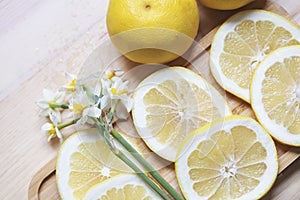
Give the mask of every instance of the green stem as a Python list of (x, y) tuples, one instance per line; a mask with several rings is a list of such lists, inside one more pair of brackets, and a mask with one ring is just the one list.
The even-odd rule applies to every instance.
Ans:
[(169, 198), (156, 184), (143, 172), (131, 161), (127, 158), (125, 154), (124, 154), (120, 151), (119, 151), (114, 154), (129, 166), (129, 167), (133, 169), (140, 178), (144, 181), (153, 189), (164, 199), (166, 200), (170, 200)]
[(75, 119), (66, 123), (60, 124), (56, 127), (60, 130), (71, 125), (75, 124), (80, 118), (76, 118), (78, 119)]
[(103, 135), (105, 142), (113, 152), (114, 148), (115, 149), (112, 143), (111, 142), (110, 134), (109, 132), (109, 128), (108, 124), (104, 124), (98, 121), (99, 120), (94, 120), (96, 124), (99, 131), (103, 133)]
[(107, 123), (110, 124), (113, 118), (116, 107), (119, 101), (120, 100), (117, 99), (113, 100), (113, 101), (110, 112), (109, 113), (108, 120), (107, 118)]
[(83, 90), (84, 90), (89, 97), (91, 97), (96, 103), (98, 101), (99, 97), (98, 97), (94, 94), (84, 85), (82, 85)]
[(49, 106), (53, 109), (58, 108), (68, 109), (69, 107), (69, 105), (64, 103), (64, 104), (59, 103), (55, 102), (48, 102)]
[(107, 131), (106, 127), (101, 126), (99, 122), (97, 123), (96, 121), (96, 124), (98, 128), (101, 132), (104, 130), (104, 137), (105, 141), (109, 146), (113, 153), (126, 164), (132, 169), (133, 169), (138, 176), (155, 191), (164, 199), (166, 200), (170, 200), (168, 196), (149, 178), (144, 172), (140, 170), (138, 166), (137, 166), (129, 159), (128, 159), (126, 155), (120, 151), (114, 148), (115, 147), (111, 144), (109, 136), (106, 135), (109, 134), (108, 129)]
[(127, 151), (129, 151), (140, 164), (154, 177), (161, 185), (175, 200), (184, 200), (182, 196), (163, 178), (145, 159), (123, 138), (117, 131), (113, 129), (111, 132), (111, 133), (115, 139), (123, 145)]
[(109, 147), (110, 149), (114, 151), (115, 148), (111, 142), (111, 137), (108, 130), (109, 130), (107, 124), (106, 125), (104, 131), (104, 138), (106, 143)]

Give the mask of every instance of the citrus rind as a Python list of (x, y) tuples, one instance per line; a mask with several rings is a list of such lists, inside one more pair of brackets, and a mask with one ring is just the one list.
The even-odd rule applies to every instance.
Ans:
[[(229, 132), (233, 128), (240, 126), (244, 126), (253, 131), (256, 135), (256, 141), (261, 143), (266, 151), (265, 161), (264, 162), (267, 166), (263, 174), (258, 178), (257, 178), (260, 182), (254, 189), (247, 193), (239, 197), (234, 199), (258, 199), (266, 194), (270, 189), (274, 183), (276, 179), (278, 171), (278, 164), (276, 148), (274, 143), (272, 139), (268, 133), (254, 120), (248, 117), (232, 115), (221, 120), (217, 120), (197, 130), (188, 136), (183, 142), (180, 147), (177, 155), (177, 159), (175, 165), (176, 176), (179, 183), (180, 188), (186, 199), (215, 199), (212, 197), (218, 188), (217, 188), (211, 193), (206, 196), (199, 196), (193, 186), (196, 182), (191, 179), (190, 173), (191, 169), (188, 165), (188, 160), (193, 151), (199, 148), (199, 144), (205, 141), (209, 141), (214, 134), (218, 132), (223, 130)], [(222, 175), (220, 180), (230, 179), (231, 178)], [(245, 140), (249, 139), (241, 137), (241, 139)], [(218, 186), (219, 188), (221, 185), (221, 181)], [(205, 190), (209, 190), (208, 186)], [(225, 172), (220, 171), (220, 174)], [(229, 199), (233, 199), (234, 198), (230, 198), (226, 197)]]
[[(173, 66), (175, 67), (170, 67), (159, 70), (150, 75), (139, 84), (134, 93), (134, 104), (132, 112), (134, 125), (138, 133), (145, 142), (150, 149), (160, 156), (167, 160), (171, 161), (175, 161), (177, 150), (180, 143), (183, 139), (179, 143), (177, 147), (173, 142), (168, 143), (159, 141), (153, 134), (151, 129), (147, 127), (147, 115), (146, 106), (143, 99), (145, 95), (149, 93), (153, 88), (157, 88), (159, 84), (163, 83), (166, 81), (174, 81), (176, 84), (179, 80), (183, 80), (189, 84), (194, 85), (199, 88), (203, 90), (208, 95), (212, 102), (212, 106), (217, 110), (219, 117), (230, 115), (231, 111), (224, 98), (220, 95), (218, 91), (205, 80), (201, 77), (192, 71), (188, 69), (181, 67), (177, 67)], [(161, 124), (164, 124), (164, 116), (165, 115), (161, 114)], [(217, 118), (213, 116), (207, 123), (209, 123)], [(192, 94), (192, 89), (189, 91), (184, 91), (186, 95), (187, 93)], [(183, 134), (179, 137), (185, 137)], [(200, 127), (200, 126), (193, 129), (194, 130)], [(170, 131), (170, 138), (172, 135)], [(194, 105), (190, 105), (191, 108)], [(186, 135), (190, 133), (189, 131)]]
[[(103, 137), (95, 127), (90, 129), (82, 130), (73, 134), (64, 141), (58, 153), (56, 164), (56, 183), (58, 190), (61, 199), (82, 199), (86, 191), (96, 184), (104, 181), (121, 174), (129, 174), (133, 173), (132, 169), (130, 168), (111, 152)], [(114, 142), (115, 148), (121, 151), (133, 161), (133, 156), (124, 149), (118, 142)], [(126, 138), (128, 142), (136, 148), (140, 153), (140, 151), (129, 138)], [(136, 162), (133, 163), (140, 167), (142, 166)]]
[[(232, 44), (232, 48), (237, 52), (231, 55), (237, 57), (235, 62), (240, 62), (240, 66), (235, 66), (229, 73), (228, 69), (222, 69), (220, 63), (221, 55), (224, 51), (225, 43), (224, 45), (225, 38), (234, 32), (237, 36), (235, 37), (241, 37), (235, 32), (235, 28), (243, 22), (249, 20), (255, 23), (262, 22), (268, 24), (272, 23), (280, 31), (284, 31), (280, 35), (288, 34), (290, 38), (284, 45), (280, 43), (285, 41), (283, 40), (278, 42), (279, 47), (282, 46), (289, 46), (295, 44), (300, 44), (300, 29), (297, 25), (283, 17), (270, 11), (260, 10), (245, 10), (247, 11), (242, 11), (234, 15), (222, 24), (215, 35), (212, 44), (210, 54), (210, 65), (211, 71), (217, 82), (226, 90), (247, 102), (250, 102), (250, 83), (252, 76), (252, 72), (259, 62), (264, 58), (266, 54), (270, 53), (271, 49), (260, 49), (260, 47), (255, 50), (251, 47), (243, 39), (242, 41), (243, 45), (252, 51), (253, 55), (238, 55), (241, 51), (242, 47)], [(255, 36), (247, 36), (249, 41), (258, 40), (255, 31)], [(244, 67), (249, 65), (249, 67), (242, 70), (246, 70), (245, 75), (241, 74), (240, 70)], [(237, 80), (234, 80), (226, 76), (231, 75)], [(270, 30), (270, 37), (272, 36), (274, 30)], [(269, 41), (270, 38), (265, 38), (264, 41)], [(270, 43), (266, 43), (266, 47), (268, 47)], [(248, 30), (249, 34), (253, 30)], [(259, 41), (255, 44), (259, 46)], [(226, 71), (229, 75), (224, 75)], [(238, 84), (244, 84), (243, 87)], [(221, 62), (225, 64), (225, 61)], [(240, 59), (240, 61), (236, 60)]]
[(161, 197), (140, 179), (137, 175), (133, 174), (128, 174), (124, 175), (120, 175), (113, 178), (102, 183), (98, 184), (93, 187), (87, 192), (85, 197), (83, 198), (84, 200), (99, 199), (99, 200), (103, 199), (112, 199), (116, 200), (119, 198), (120, 200), (143, 199), (151, 200), (160, 199)]
[[(294, 122), (298, 124), (297, 127), (299, 127), (300, 121), (300, 93), (299, 95), (300, 87), (300, 45), (295, 45), (278, 49), (267, 56), (260, 64), (255, 71), (253, 77), (250, 90), (251, 94), (251, 104), (254, 112), (261, 125), (265, 127), (268, 132), (277, 140), (282, 143), (293, 146), (300, 146), (300, 129), (295, 133), (293, 134), (282, 124), (277, 123), (275, 119), (271, 119), (267, 112), (263, 103), (262, 84), (266, 78), (265, 73), (272, 67), (276, 64), (284, 64), (286, 60), (292, 57), (297, 58), (298, 62), (298, 65), (293, 66), (295, 71), (293, 73), (295, 74), (290, 74), (290, 78), (293, 82), (293, 77), (298, 78), (298, 80), (294, 80), (295, 82), (294, 87), (289, 89), (287, 85), (285, 83), (281, 83), (282, 88), (276, 90), (275, 84), (271, 85), (270, 86), (275, 93), (273, 99), (280, 97), (284, 101), (279, 101), (278, 104), (273, 106), (273, 109), (279, 105), (290, 104), (294, 103), (296, 107), (295, 109), (293, 108), (296, 113), (296, 118), (292, 119), (288, 118), (285, 114), (289, 114), (288, 110), (282, 112), (283, 116), (278, 117), (283, 121), (287, 119), (290, 122)], [(283, 93), (290, 91), (295, 91), (289, 95)], [(280, 74), (275, 75), (279, 77), (284, 74), (278, 73)], [(290, 97), (291, 99), (286, 98)], [(287, 69), (284, 70), (288, 71)]]

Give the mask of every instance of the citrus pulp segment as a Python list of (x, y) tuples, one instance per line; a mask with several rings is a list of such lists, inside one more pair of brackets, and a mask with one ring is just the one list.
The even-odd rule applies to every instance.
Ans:
[(137, 175), (131, 174), (121, 175), (113, 178), (103, 183), (99, 184), (95, 186), (89, 190), (83, 200), (92, 200), (96, 199), (101, 200), (152, 200), (161, 199), (161, 197), (141, 180)]
[(134, 95), (134, 104), (132, 112), (135, 126), (138, 132), (150, 149), (162, 157), (170, 161), (175, 161), (177, 150), (179, 145), (188, 134), (194, 130), (218, 118), (231, 114), (230, 109), (221, 95), (211, 85), (198, 75), (190, 70), (182, 67), (169, 67), (158, 71), (150, 75), (137, 86)]
[(250, 102), (250, 94), (249, 90), (253, 72), (256, 67), (266, 55), (280, 47), (300, 44), (300, 31), (299, 27), (281, 16), (268, 11), (258, 10), (248, 10), (236, 14), (230, 18), (220, 27), (215, 36), (212, 43), (210, 58), (210, 65), (212, 73), (219, 84), (225, 89), (248, 102)]
[[(74, 134), (67, 139), (60, 148), (57, 159), (56, 170), (56, 177), (57, 187), (61, 198), (66, 200), (77, 199), (82, 199), (87, 191), (93, 186), (110, 178), (123, 173), (132, 173), (132, 170), (127, 166), (113, 154), (98, 131), (98, 129), (88, 129)], [(118, 144), (116, 143), (117, 148), (119, 148)]]
[(292, 46), (279, 49), (267, 56), (259, 65), (254, 73), (254, 74), (251, 86), (251, 104), (256, 116), (260, 122), (274, 138), (283, 143), (294, 146), (300, 146), (300, 46)]
[(215, 121), (197, 130), (186, 138), (179, 149), (175, 165), (176, 175), (181, 189), (186, 198), (192, 200), (199, 199), (257, 199), (266, 194), (273, 184), (276, 178), (278, 169), (277, 155), (275, 145), (272, 139), (257, 122), (247, 117), (235, 116), (231, 116), (224, 119)]

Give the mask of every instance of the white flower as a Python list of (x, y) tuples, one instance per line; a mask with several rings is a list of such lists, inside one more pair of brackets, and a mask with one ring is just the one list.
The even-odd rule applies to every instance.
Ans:
[(117, 100), (118, 102), (117, 106), (116, 107), (116, 114), (117, 118), (122, 119), (127, 119), (131, 110), (133, 105), (133, 101), (131, 97), (129, 96), (128, 95), (128, 81), (123, 82), (121, 78), (117, 77), (114, 77), (113, 81), (112, 79), (112, 84), (108, 84), (104, 81), (103, 80), (102, 86), (103, 91), (102, 91), (104, 96), (107, 97), (106, 102), (111, 102)]
[(66, 72), (65, 73), (66, 78), (68, 82), (68, 83), (62, 86), (61, 90), (69, 92), (73, 92), (76, 91), (77, 76), (73, 74)]
[(102, 89), (105, 88), (110, 88), (114, 82), (115, 82), (120, 79), (120, 78), (124, 73), (124, 71), (118, 70), (107, 70), (109, 71), (105, 71), (104, 75), (101, 79), (101, 83)]
[(105, 75), (104, 79), (109, 80), (113, 80), (115, 76), (116, 77), (121, 77), (124, 73), (124, 71), (120, 70), (108, 70), (110, 71), (105, 71)]
[(127, 119), (129, 116), (129, 114), (132, 108), (133, 104), (133, 103), (132, 99), (128, 96), (124, 95), (125, 96), (121, 95), (120, 97), (120, 101), (118, 103), (116, 107), (116, 116), (120, 119)]
[(48, 142), (52, 139), (56, 137), (58, 137), (61, 143), (63, 142), (63, 138), (61, 133), (58, 127), (58, 123), (60, 122), (58, 118), (57, 118), (55, 114), (53, 116), (53, 113), (51, 113), (50, 112), (49, 117), (52, 123), (50, 123), (48, 122), (43, 125), (41, 129), (46, 134), (48, 138)]
[(99, 101), (97, 102), (95, 102), (95, 100), (87, 95), (87, 93), (83, 90), (79, 90), (72, 99), (69, 107), (71, 112), (70, 114), (76, 117), (80, 117), (80, 121), (79, 119), (78, 123), (83, 124), (87, 123), (86, 122), (91, 124), (95, 123), (89, 118), (96, 118), (100, 117), (102, 112), (100, 108), (98, 108), (98, 105)]
[(49, 116), (50, 113), (55, 113), (58, 118), (59, 115), (59, 122), (60, 120), (60, 114), (59, 109), (56, 108), (52, 106), (51, 105), (55, 103), (59, 104), (63, 103), (65, 95), (65, 93), (63, 92), (52, 92), (51, 90), (45, 89), (43, 91), (43, 99), (41, 99), (38, 101), (37, 102), (38, 107), (41, 109), (40, 114), (42, 116)]

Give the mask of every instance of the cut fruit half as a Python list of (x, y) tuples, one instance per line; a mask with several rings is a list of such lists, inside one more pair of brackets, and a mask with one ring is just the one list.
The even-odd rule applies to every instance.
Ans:
[(89, 190), (83, 200), (96, 200), (94, 199), (101, 200), (152, 200), (161, 199), (161, 197), (141, 180), (139, 177), (133, 174), (121, 175), (114, 178), (103, 183), (99, 184), (95, 186)]
[(250, 94), (249, 90), (253, 72), (257, 66), (267, 54), (281, 47), (300, 44), (300, 28), (296, 25), (279, 15), (268, 11), (258, 10), (248, 10), (236, 14), (230, 18), (220, 27), (215, 36), (212, 43), (210, 58), (210, 65), (212, 73), (217, 81), (223, 88), (246, 101), (250, 103)]
[(267, 56), (260, 64), (254, 73), (254, 74), (251, 86), (251, 104), (256, 116), (260, 122), (269, 132), (275, 139), (285, 144), (296, 146), (300, 146), (300, 46), (291, 46), (279, 49)]
[(216, 89), (198, 75), (192, 71), (182, 67), (170, 67), (157, 71), (149, 76), (139, 84), (134, 93), (134, 104), (132, 112), (135, 126), (138, 132), (149, 148), (162, 157), (170, 161), (175, 161), (177, 151), (179, 145), (188, 134), (198, 128), (218, 118), (231, 114), (230, 110), (226, 102)]
[(191, 200), (198, 199), (257, 199), (266, 194), (273, 184), (277, 176), (278, 168), (277, 154), (275, 145), (272, 139), (257, 122), (250, 118), (238, 116), (231, 116), (222, 120), (218, 120), (202, 128), (197, 130), (192, 134), (188, 136), (181, 146), (177, 156), (178, 158), (175, 164), (176, 175), (181, 189), (186, 198)]
[[(88, 129), (74, 134), (67, 139), (60, 148), (57, 159), (56, 170), (56, 180), (57, 186), (61, 199), (71, 200), (74, 199), (82, 199), (88, 190), (93, 186), (106, 180), (123, 173), (132, 173), (131, 169), (114, 155), (106, 144), (103, 138), (98, 131), (98, 129)], [(118, 143), (115, 144), (118, 149), (122, 149)]]

